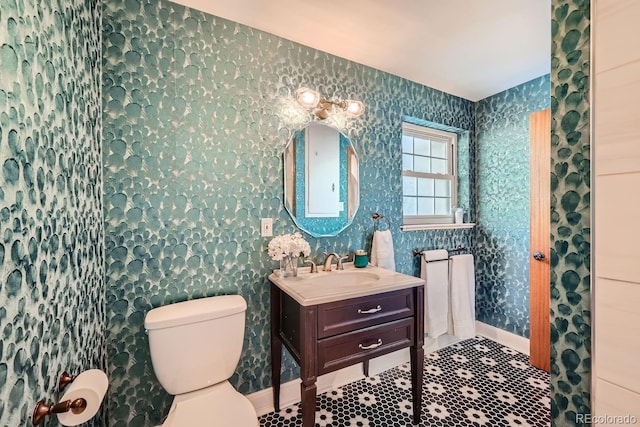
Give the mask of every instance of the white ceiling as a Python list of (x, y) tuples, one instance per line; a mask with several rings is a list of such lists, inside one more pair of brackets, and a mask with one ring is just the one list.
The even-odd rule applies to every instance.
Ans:
[(172, 0), (177, 3), (256, 28), (322, 51), (396, 75), (470, 100), (476, 101), (550, 72), (551, 20), (551, 0), (356, 0)]

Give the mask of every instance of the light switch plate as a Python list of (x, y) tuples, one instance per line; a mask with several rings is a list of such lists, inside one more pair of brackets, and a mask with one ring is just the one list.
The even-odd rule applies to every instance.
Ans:
[(269, 237), (273, 235), (273, 229), (272, 231), (273, 223), (273, 219), (271, 218), (261, 218), (261, 236), (264, 237)]

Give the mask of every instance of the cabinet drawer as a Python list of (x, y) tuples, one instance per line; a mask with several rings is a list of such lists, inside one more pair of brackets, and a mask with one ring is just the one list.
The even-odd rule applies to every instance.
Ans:
[(380, 325), (370, 327), (323, 339), (318, 341), (317, 348), (318, 374), (323, 374), (375, 357), (413, 345), (414, 339), (414, 317), (394, 321)]
[(318, 306), (318, 338), (324, 338), (358, 329), (412, 316), (414, 312), (414, 297), (413, 288), (406, 289), (324, 304)]

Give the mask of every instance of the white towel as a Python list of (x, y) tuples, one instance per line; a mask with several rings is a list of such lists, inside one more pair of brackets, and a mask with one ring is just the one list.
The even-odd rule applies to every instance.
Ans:
[(373, 237), (371, 253), (371, 264), (378, 267), (395, 271), (395, 261), (393, 244), (392, 235), (390, 230), (385, 230), (383, 231), (375, 231)]
[(463, 339), (475, 337), (475, 284), (474, 261), (473, 255), (469, 254), (451, 256), (450, 288), (451, 314), (453, 325), (453, 335)]
[(449, 271), (448, 254), (447, 250), (432, 250), (423, 252), (421, 258), (421, 277), (425, 282), (425, 332), (432, 338), (436, 338), (448, 331), (449, 305), (449, 280), (448, 275)]

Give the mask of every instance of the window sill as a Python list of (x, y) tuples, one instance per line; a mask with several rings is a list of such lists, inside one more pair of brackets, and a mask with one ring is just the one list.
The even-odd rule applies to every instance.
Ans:
[(401, 225), (400, 228), (403, 231), (430, 230), (441, 229), (467, 229), (475, 227), (475, 223), (469, 223), (457, 224), (453, 224), (423, 224)]

